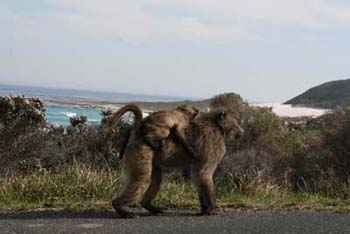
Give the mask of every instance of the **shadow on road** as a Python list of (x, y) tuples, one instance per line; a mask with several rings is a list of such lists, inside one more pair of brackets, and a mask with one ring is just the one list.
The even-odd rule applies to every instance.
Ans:
[(116, 216), (114, 212), (104, 211), (83, 211), (81, 212), (64, 210), (56, 211), (45, 210), (47, 211), (24, 211), (5, 213), (0, 213), (0, 219), (58, 219), (85, 218), (101, 218), (106, 219), (111, 218), (116, 218)]
[[(0, 212), (0, 220), (9, 219), (24, 219), (22, 220), (31, 219), (117, 219), (118, 217), (115, 212), (111, 211), (79, 211), (61, 210), (57, 211), (49, 210), (41, 210), (39, 211), (23, 211), (3, 213)], [(192, 216), (196, 215), (187, 211), (178, 211), (170, 210), (172, 211), (167, 211), (163, 214), (157, 216), (170, 216), (168, 217), (175, 216)], [(137, 212), (133, 211), (133, 215), (134, 214), (139, 217), (152, 217), (156, 216), (145, 211), (142, 213), (139, 209)]]

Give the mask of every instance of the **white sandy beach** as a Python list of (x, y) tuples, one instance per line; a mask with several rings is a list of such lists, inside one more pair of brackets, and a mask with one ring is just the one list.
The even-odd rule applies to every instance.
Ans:
[(294, 107), (291, 105), (282, 104), (276, 103), (266, 103), (262, 104), (258, 104), (255, 106), (268, 107), (272, 107), (272, 111), (277, 115), (283, 117), (301, 117), (305, 116), (312, 117), (317, 117), (322, 115), (330, 111), (331, 110), (324, 109), (320, 109), (304, 107)]

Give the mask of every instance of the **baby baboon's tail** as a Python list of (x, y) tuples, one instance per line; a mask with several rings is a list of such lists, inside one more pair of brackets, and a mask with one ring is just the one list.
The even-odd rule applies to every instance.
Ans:
[(134, 118), (133, 125), (137, 128), (140, 124), (142, 120), (143, 117), (141, 109), (136, 105), (134, 104), (127, 104), (114, 113), (111, 117), (109, 121), (109, 126), (108, 124), (109, 129), (112, 129), (116, 121), (118, 121), (125, 113), (130, 111), (131, 112), (134, 114)]

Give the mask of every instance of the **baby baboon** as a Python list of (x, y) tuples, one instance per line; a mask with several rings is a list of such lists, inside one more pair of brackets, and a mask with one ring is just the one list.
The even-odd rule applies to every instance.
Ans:
[[(112, 128), (115, 121), (121, 118), (123, 114), (129, 111), (133, 112), (135, 116), (135, 120), (129, 135), (128, 143), (125, 148), (124, 156), (122, 158), (123, 167), (125, 175), (125, 185), (123, 190), (115, 200), (113, 200), (112, 205), (121, 217), (128, 217), (132, 215), (122, 208), (136, 201), (143, 195), (143, 199), (141, 203), (143, 207), (153, 213), (158, 213), (162, 211), (150, 203), (154, 197), (154, 193), (158, 191), (162, 177), (162, 169), (154, 164), (155, 151), (162, 151), (158, 148), (163, 144), (156, 143), (166, 140), (173, 128), (176, 128), (177, 134), (184, 137), (184, 130), (188, 125), (190, 121), (199, 112), (189, 106), (180, 107), (173, 110), (156, 112), (142, 120), (142, 111), (135, 105), (129, 104), (117, 111), (111, 118), (109, 126)], [(184, 148), (187, 149), (188, 144), (184, 144)], [(178, 140), (185, 141), (185, 137)], [(165, 153), (156, 153), (162, 155)], [(157, 158), (158, 161), (162, 159)]]
[[(192, 120), (199, 114), (199, 110), (192, 106), (187, 104), (183, 105), (171, 110), (157, 111), (152, 113), (144, 119), (142, 121), (142, 112), (136, 105), (130, 104), (125, 106), (112, 115), (110, 122), (110, 128), (112, 128), (116, 120), (120, 119), (122, 115), (129, 111), (133, 112), (135, 115), (134, 128), (140, 128), (140, 134), (147, 145), (148, 144), (154, 151), (161, 151), (163, 142), (168, 138), (172, 129), (176, 128), (177, 135), (182, 136), (177, 139), (183, 146), (193, 154), (195, 153), (191, 146), (187, 143), (185, 135), (185, 130), (188, 126), (191, 120)], [(122, 153), (125, 151), (126, 143), (124, 148), (123, 146), (121, 152)], [(159, 155), (163, 155), (160, 152)]]
[[(201, 207), (201, 215), (211, 215), (215, 213), (216, 203), (215, 188), (214, 190), (213, 177), (214, 173), (218, 165), (222, 160), (226, 152), (225, 141), (224, 136), (227, 134), (231, 136), (240, 135), (243, 133), (243, 129), (238, 124), (232, 111), (223, 109), (216, 109), (202, 115), (191, 123), (187, 131), (186, 138), (192, 145), (196, 152), (195, 159), (189, 161), (185, 154), (183, 152), (179, 152), (167, 158), (163, 162), (159, 163), (163, 166), (172, 167), (180, 167), (189, 164), (191, 165), (192, 175), (198, 190)], [(170, 141), (167, 145), (167, 152), (174, 150), (174, 146)], [(175, 130), (174, 134), (177, 134)], [(179, 134), (177, 137), (181, 137)]]
[(185, 130), (188, 126), (191, 120), (192, 120), (199, 114), (199, 110), (194, 107), (190, 105), (183, 105), (171, 110), (159, 111), (152, 113), (141, 122), (141, 133), (144, 137), (144, 141), (149, 145), (155, 150), (160, 151), (162, 150), (162, 144), (169, 136), (172, 129), (177, 129), (176, 133), (181, 137), (177, 139), (193, 154), (195, 154), (191, 146), (187, 143), (185, 135)]

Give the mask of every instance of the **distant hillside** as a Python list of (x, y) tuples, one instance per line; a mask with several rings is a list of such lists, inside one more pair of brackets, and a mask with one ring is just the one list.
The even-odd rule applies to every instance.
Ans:
[(325, 83), (318, 86), (312, 88), (308, 90), (302, 94), (286, 102), (285, 104), (300, 105), (311, 107), (333, 109), (342, 106), (350, 106), (350, 78), (345, 80), (339, 80)]

